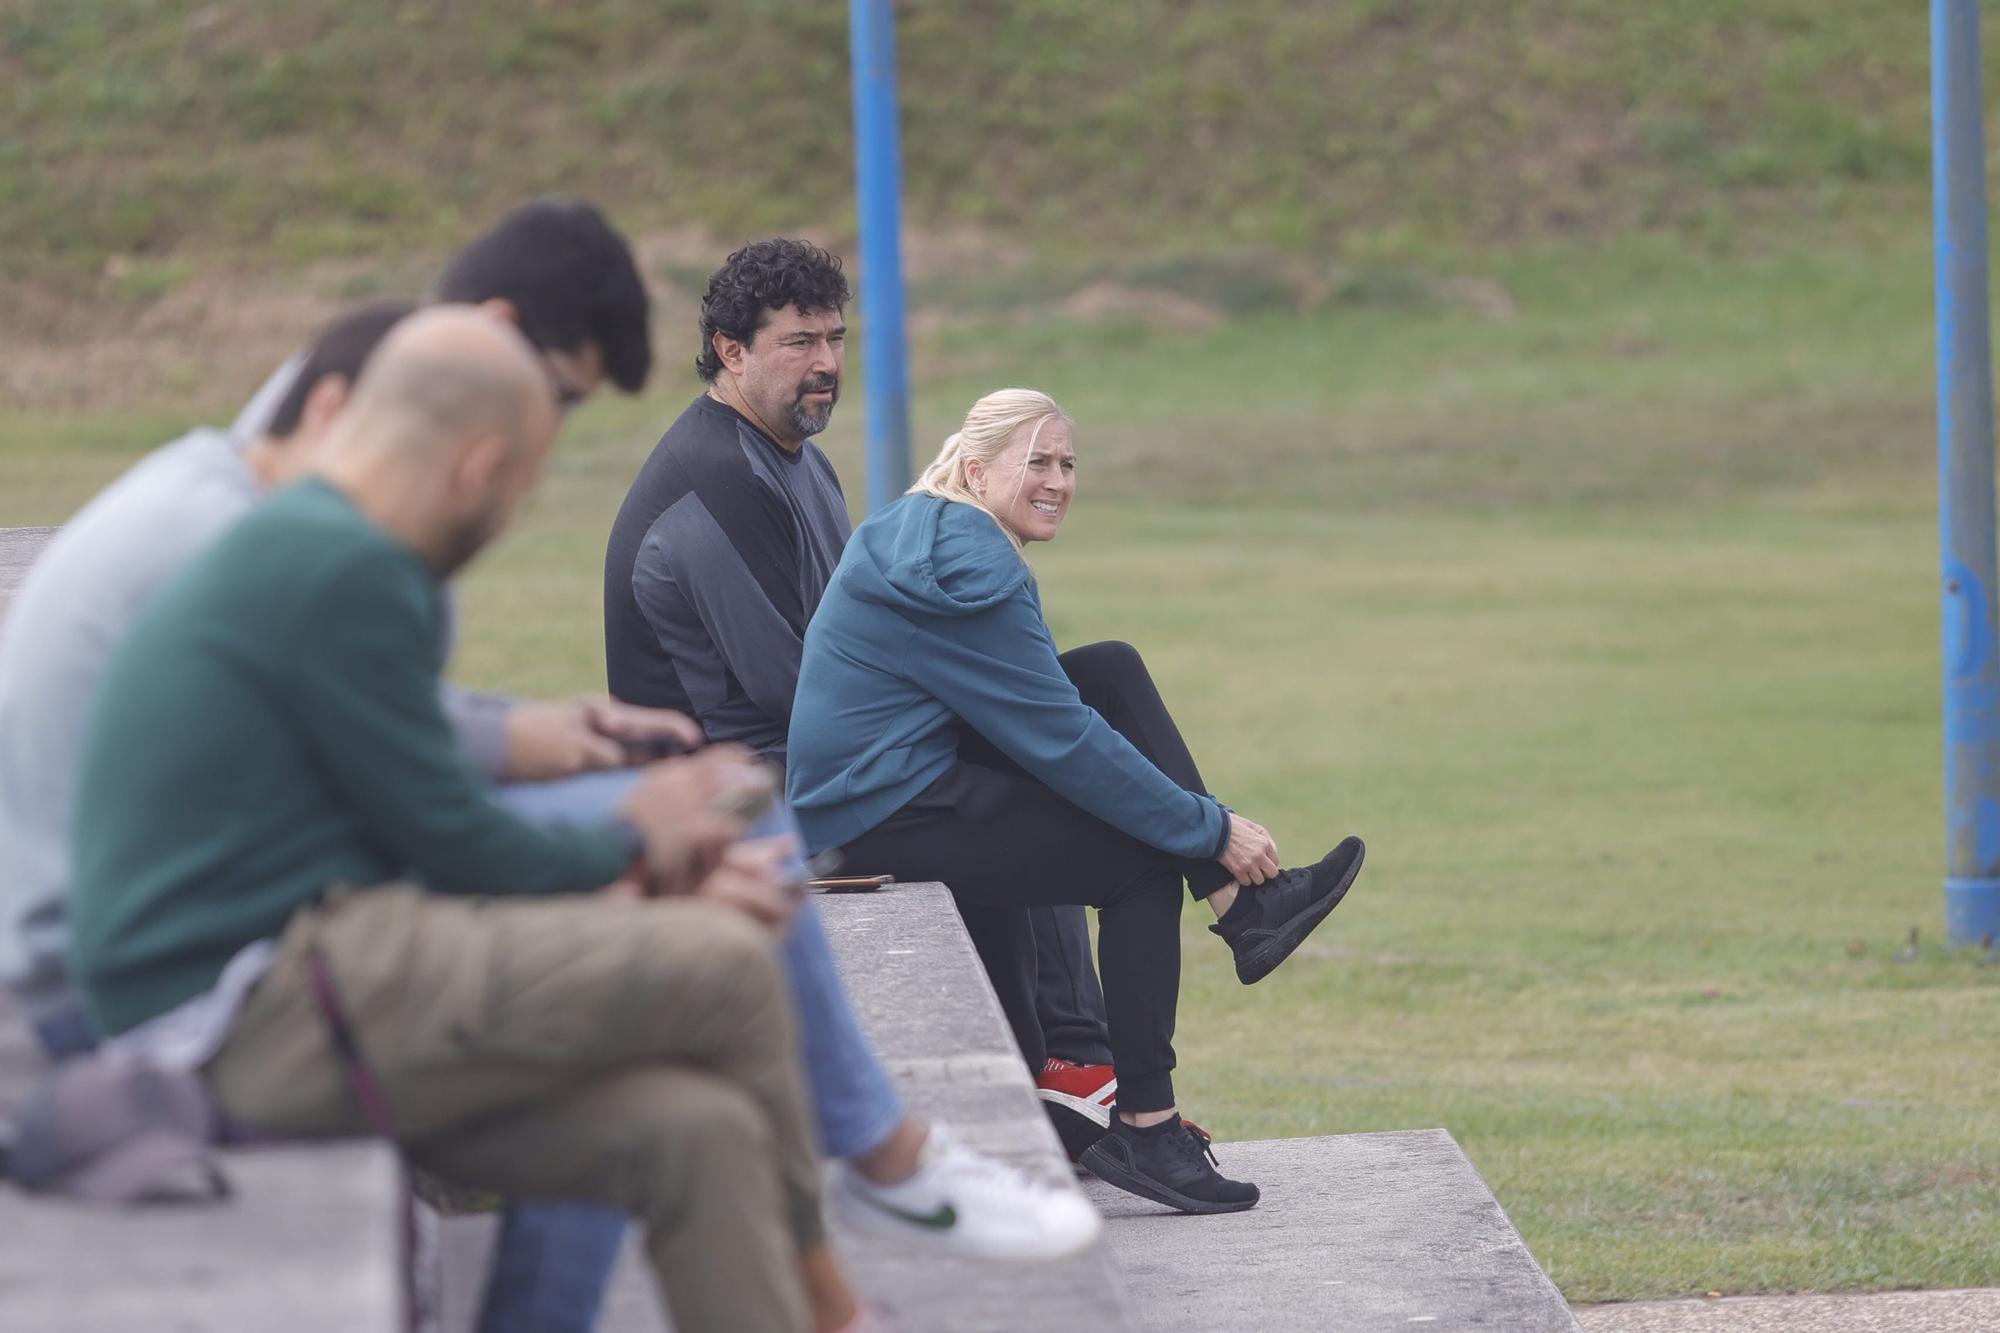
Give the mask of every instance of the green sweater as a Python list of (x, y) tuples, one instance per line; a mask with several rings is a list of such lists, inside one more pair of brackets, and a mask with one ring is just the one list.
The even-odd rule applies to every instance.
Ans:
[(237, 949), (280, 933), (291, 915), (337, 882), (363, 886), (414, 876), (438, 892), (486, 895), (583, 891), (616, 879), (633, 852), (629, 830), (530, 826), (496, 805), (457, 749), (437, 697), (443, 639), (437, 582), (415, 554), (372, 524), (335, 487), (313, 479), (288, 488), (252, 512), (182, 571), (143, 612), (114, 656), (95, 702), (78, 787), (70, 964), (100, 1032), (122, 1032), (207, 990)]

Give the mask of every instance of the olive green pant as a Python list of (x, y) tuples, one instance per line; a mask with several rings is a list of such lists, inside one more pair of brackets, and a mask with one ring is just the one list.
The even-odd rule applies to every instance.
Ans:
[(411, 1160), (453, 1183), (522, 1198), (568, 1199), (613, 1205), (643, 1220), (651, 1262), (676, 1328), (689, 1332), (809, 1328), (797, 1256), (824, 1242), (819, 1186), (788, 995), (767, 933), (734, 910), (698, 901), (615, 902), (593, 897), (456, 899), (392, 886), (339, 893), (291, 919), (272, 967), (247, 997), (224, 1044), (204, 1070), (221, 1107), (250, 1126), (290, 1136), (352, 1135), (369, 1132), (312, 996), (305, 959), (318, 947)]

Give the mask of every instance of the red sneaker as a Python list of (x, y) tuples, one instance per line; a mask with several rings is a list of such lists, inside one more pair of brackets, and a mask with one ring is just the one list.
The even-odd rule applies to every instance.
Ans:
[[(1049, 1057), (1035, 1081), (1038, 1095), (1072, 1163), (1076, 1163), (1084, 1151), (1109, 1129), (1111, 1115), (1115, 1107), (1117, 1082), (1112, 1065), (1081, 1065), (1059, 1058)], [(1209, 1132), (1183, 1117), (1183, 1123), (1205, 1147), (1213, 1140)]]
[(1117, 1084), (1114, 1068), (1109, 1064), (1082, 1065), (1051, 1056), (1034, 1082), (1046, 1112), (1072, 1163), (1108, 1130)]

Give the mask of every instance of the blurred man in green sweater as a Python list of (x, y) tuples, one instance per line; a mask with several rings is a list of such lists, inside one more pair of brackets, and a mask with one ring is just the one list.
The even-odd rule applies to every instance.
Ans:
[[(88, 734), (79, 787), (71, 964), (98, 1029), (191, 1049), (223, 1109), (246, 1124), (290, 1135), (353, 1134), (388, 1123), (418, 1161), (461, 1183), (511, 1194), (602, 1201), (639, 1215), (676, 1328), (808, 1328), (800, 1265), (824, 1259), (818, 1187), (787, 998), (768, 928), (783, 927), (797, 904), (781, 845), (732, 844), (743, 824), (725, 809), (753, 774), (746, 752), (723, 746), (649, 770), (613, 821), (598, 827), (528, 825), (496, 805), (459, 754), (438, 700), (440, 584), (503, 530), (536, 479), (557, 427), (556, 387), (519, 333), (477, 310), (440, 307), (401, 323), (370, 360), (313, 476), (273, 497), (200, 556), (144, 611), (109, 668)], [(328, 980), (384, 1103), (366, 1116), (315, 996)]]

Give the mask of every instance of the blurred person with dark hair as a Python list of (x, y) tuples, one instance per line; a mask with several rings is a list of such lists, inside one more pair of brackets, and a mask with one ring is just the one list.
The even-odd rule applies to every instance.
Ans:
[[(68, 867), (64, 847), (72, 811), (74, 770), (83, 715), (106, 658), (131, 620), (170, 576), (271, 492), (289, 483), (307, 466), (374, 345), (415, 305), (387, 300), (339, 317), (273, 379), (229, 434), (202, 428), (146, 457), (72, 518), (39, 556), (10, 608), (0, 651), (0, 902), (0, 981), (14, 989), (52, 1054), (91, 1043), (61, 974)], [(639, 375), (651, 364), (643, 288), (622, 241), (590, 206), (539, 201), (515, 210), (453, 260), (454, 290), (487, 293), (481, 307), (507, 322), (533, 310), (559, 350), (537, 352), (557, 409), (573, 406), (602, 383), (610, 360)], [(683, 719), (602, 699), (532, 704), (446, 687), (446, 706), (467, 757), (493, 780), (532, 781), (627, 765), (627, 741), (669, 736), (686, 743), (699, 736)], [(573, 298), (546, 257), (561, 254), (579, 265)], [(502, 260), (526, 253), (535, 259), (518, 284), (505, 281)], [(596, 332), (617, 340), (617, 352), (605, 353)]]
[[(597, 208), (584, 201), (549, 198), (518, 205), (455, 254), (433, 291), (432, 301), (481, 305), (516, 325), (541, 355), (556, 386), (559, 405), (567, 409), (580, 403), (608, 379), (626, 394), (641, 391), (651, 370), (650, 302), (629, 245)], [(274, 372), (237, 418), (231, 432), (244, 441), (263, 433), (294, 381), (300, 360), (293, 358)]]
[(443, 303), (506, 305), (512, 309), (511, 320), (541, 353), (567, 372), (565, 382), (587, 393), (604, 377), (628, 394), (642, 390), (652, 366), (648, 297), (629, 246), (595, 206), (577, 200), (541, 199), (517, 206), (486, 232), (458, 252), (437, 284), (433, 299)]
[[(70, 520), (36, 562), (0, 633), (0, 982), (14, 989), (49, 1055), (61, 1056), (96, 1044), (64, 971), (69, 863), (67, 845), (84, 711), (118, 637), (167, 579), (269, 493), (296, 477), (339, 410), (369, 351), (412, 304), (385, 301), (339, 318), (268, 380), (229, 433), (201, 429), (146, 458)], [(596, 209), (582, 203), (535, 201), (513, 210), (459, 253), (441, 287), (509, 322), (527, 318), (552, 398), (560, 412), (580, 403), (607, 378), (635, 390), (651, 364), (646, 295), (629, 250)], [(592, 792), (571, 790), (581, 774), (629, 764), (628, 741), (699, 739), (685, 718), (595, 698), (531, 703), (445, 686), (443, 700), (464, 754), (523, 814), (544, 819), (607, 808)], [(617, 1252), (623, 1217), (594, 1206), (544, 1202), (505, 1211), (480, 1333), (591, 1328)]]
[[(634, 481), (610, 535), (606, 560), (605, 611), (609, 685), (618, 697), (694, 715), (711, 741), (739, 742), (781, 765), (803, 631), (851, 530), (832, 464), (809, 440), (827, 427), (840, 395), (848, 285), (837, 258), (804, 241), (774, 238), (740, 248), (712, 275), (701, 309), (697, 372), (709, 387), (674, 421)], [(803, 1027), (802, 1043), (825, 1151), (845, 1163), (833, 1197), (845, 1217), (890, 1238), (982, 1257), (1053, 1257), (1089, 1242), (1099, 1223), (1073, 1191), (1054, 1191), (959, 1144), (946, 1128), (908, 1113), (853, 1015), (816, 914), (807, 909), (784, 944)]]
[[(629, 246), (598, 209), (584, 201), (548, 198), (517, 205), (453, 256), (432, 295), (435, 301), (478, 305), (519, 328), (540, 356), (560, 409), (574, 409), (608, 380), (629, 394), (641, 390), (652, 366), (648, 296)], [(640, 739), (658, 732), (654, 721), (601, 697), (565, 702), (521, 703), (497, 694), (447, 688), (446, 709), (469, 755), (489, 777), (514, 782), (545, 780), (624, 765), (627, 757), (618, 739)], [(242, 441), (256, 437), (296, 386), (297, 357), (276, 370), (238, 417), (231, 434)]]
[(414, 305), (384, 301), (339, 317), (317, 337), (267, 428), (240, 450), (222, 431), (200, 428), (148, 455), (72, 517), (37, 558), (10, 606), (0, 641), (0, 908), (0, 978), (18, 998), (45, 1051), (56, 1059), (96, 1044), (65, 973), (66, 907), (71, 881), (69, 838), (75, 812), (75, 785), (87, 712), (108, 660), (135, 617), (179, 569), (273, 490), (293, 481), (311, 463), (373, 347)]
[(418, 1162), (465, 1186), (615, 1204), (645, 1219), (649, 1256), (677, 1329), (811, 1329), (802, 1269), (826, 1247), (819, 1188), (786, 994), (770, 946), (802, 896), (783, 868), (797, 853), (784, 843), (738, 844), (744, 821), (727, 811), (759, 774), (747, 751), (727, 746), (648, 767), (613, 817), (589, 826), (537, 826), (506, 812), (464, 762), (437, 699), (443, 650), (442, 583), (503, 532), (538, 479), (560, 420), (545, 368), (517, 330), (475, 308), (450, 305), (411, 315), (383, 340), (305, 477), (244, 518), (160, 591), (112, 657), (87, 730), (78, 789), (71, 965), (99, 1031), (179, 1046), (235, 1121), (289, 1137), (388, 1133)]

